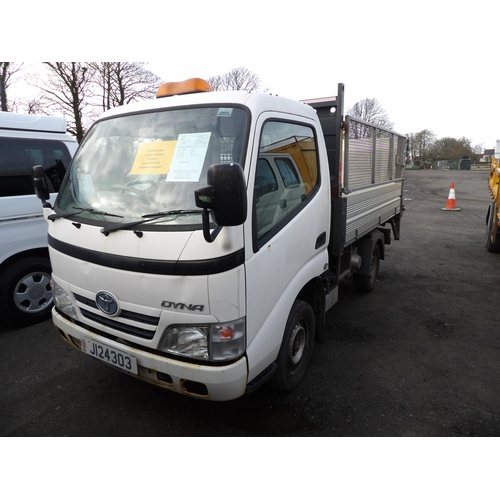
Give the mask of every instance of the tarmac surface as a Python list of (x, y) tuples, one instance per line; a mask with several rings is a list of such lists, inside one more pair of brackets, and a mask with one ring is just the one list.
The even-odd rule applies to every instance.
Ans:
[[(405, 210), (401, 226), (401, 239), (386, 247), (386, 259), (381, 262), (379, 279), (373, 293), (357, 293), (349, 280), (341, 285), (338, 303), (328, 312), (324, 343), (316, 343), (312, 364), (304, 382), (293, 393), (280, 393), (266, 386), (237, 400), (225, 403), (206, 402), (173, 394), (125, 375), (74, 350), (63, 342), (49, 321), (29, 327), (15, 328), (0, 325), (0, 436), (232, 436), (500, 436), (500, 328), (499, 323), (500, 255), (486, 252), (486, 212), (489, 199), (486, 170), (456, 171), (406, 171)], [(456, 204), (460, 211), (443, 211), (449, 195), (451, 182), (455, 184)]]

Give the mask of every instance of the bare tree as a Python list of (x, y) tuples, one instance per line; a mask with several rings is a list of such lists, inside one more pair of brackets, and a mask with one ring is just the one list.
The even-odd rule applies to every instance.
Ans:
[(417, 164), (423, 165), (427, 164), (430, 160), (430, 153), (431, 149), (437, 138), (435, 133), (427, 129), (425, 129), (420, 132), (409, 135), (410, 139), (410, 147), (413, 160)]
[(393, 124), (390, 120), (386, 112), (376, 99), (364, 99), (354, 104), (347, 112), (347, 114), (353, 117), (358, 118), (364, 121), (372, 123), (380, 127), (392, 130)]
[(16, 63), (10, 62), (0, 62), (0, 111), (10, 111), (9, 102), (7, 96), (7, 91), (12, 82), (12, 76), (16, 73), (22, 69), (23, 64)]
[[(382, 128), (392, 130), (393, 123), (389, 119), (387, 114), (376, 99), (365, 99), (354, 104), (355, 105), (347, 110), (347, 115)], [(351, 121), (349, 133), (351, 138), (356, 139), (365, 139), (372, 138), (375, 133), (379, 136), (385, 135), (388, 133), (375, 129), (373, 126)]]
[(32, 114), (41, 115), (46, 114), (45, 110), (40, 98), (29, 98), (27, 99), (21, 99), (20, 101), (27, 114)]
[(86, 129), (86, 120), (85, 109), (93, 95), (93, 90), (92, 86), (94, 70), (89, 63), (73, 62), (44, 62), (45, 65), (49, 71), (46, 79), (36, 86), (43, 92), (42, 101), (52, 112), (60, 112), (67, 118), (68, 124), (68, 131), (74, 135), (79, 142), (83, 139)]
[(99, 94), (103, 111), (138, 100), (152, 98), (155, 94), (161, 82), (161, 78), (145, 68), (146, 63), (142, 62), (95, 62), (90, 64), (94, 71), (94, 81), (96, 86), (99, 90)]
[(222, 75), (210, 76), (207, 80), (213, 90), (218, 91), (234, 90), (257, 91), (267, 92), (269, 89), (261, 87), (261, 80), (259, 76), (248, 69), (243, 67), (237, 67)]

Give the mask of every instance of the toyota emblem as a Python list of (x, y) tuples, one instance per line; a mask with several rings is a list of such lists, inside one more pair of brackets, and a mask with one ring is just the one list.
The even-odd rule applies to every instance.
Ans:
[(104, 291), (99, 291), (96, 296), (96, 304), (99, 310), (108, 315), (112, 316), (117, 315), (119, 311), (118, 302), (115, 296), (108, 292)]

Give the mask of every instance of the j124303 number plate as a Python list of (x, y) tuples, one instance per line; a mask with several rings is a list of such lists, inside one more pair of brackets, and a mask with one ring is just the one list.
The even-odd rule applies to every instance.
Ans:
[(100, 360), (120, 369), (137, 375), (138, 371), (136, 358), (116, 349), (110, 347), (95, 341), (95, 340), (84, 337), (81, 338), (82, 351)]

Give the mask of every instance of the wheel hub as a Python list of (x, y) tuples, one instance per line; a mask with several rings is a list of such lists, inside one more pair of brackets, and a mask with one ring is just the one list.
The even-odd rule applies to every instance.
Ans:
[(14, 294), (14, 301), (16, 306), (22, 311), (32, 313), (37, 313), (42, 311), (51, 306), (53, 300), (52, 291), (50, 284), (50, 276), (46, 274), (37, 273), (33, 273), (26, 276), (19, 281)]
[(303, 326), (299, 322), (295, 327), (290, 338), (289, 349), (289, 355), (290, 363), (292, 367), (297, 365), (301, 360), (304, 354), (306, 342), (306, 332)]

